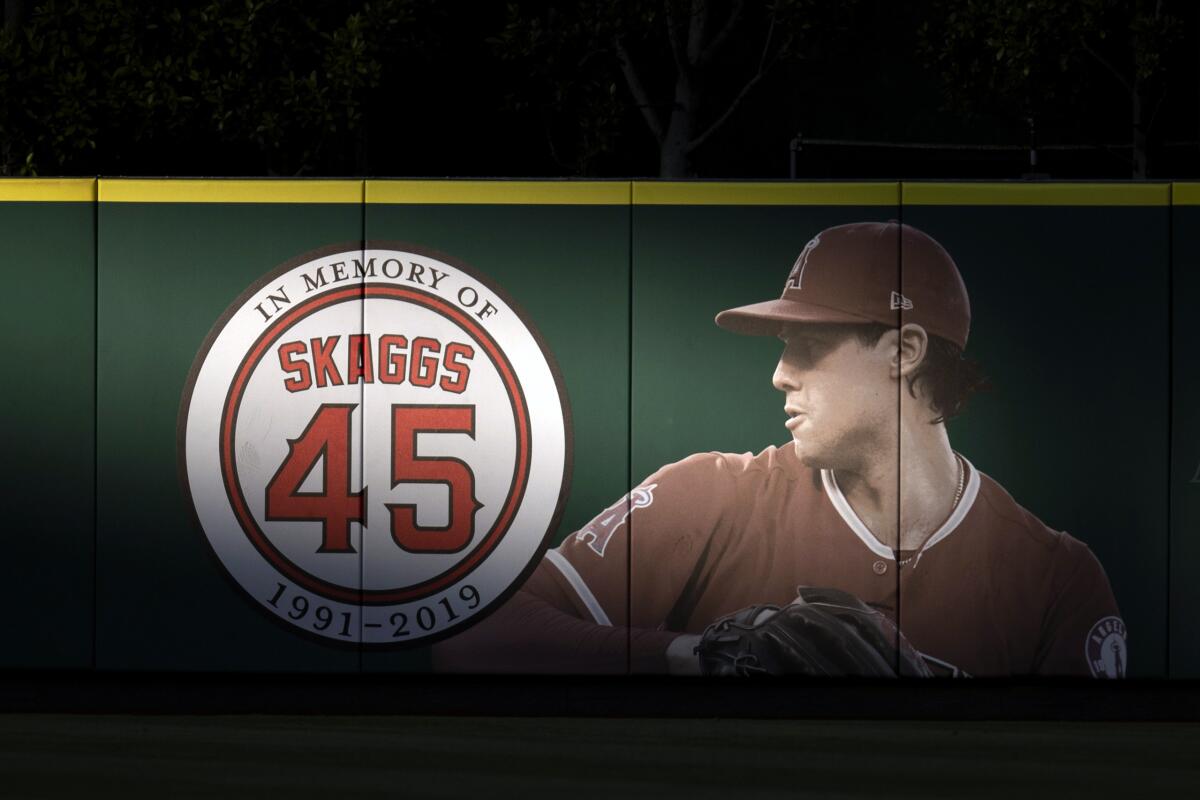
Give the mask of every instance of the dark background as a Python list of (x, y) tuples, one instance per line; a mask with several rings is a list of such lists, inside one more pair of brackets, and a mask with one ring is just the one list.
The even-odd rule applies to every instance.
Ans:
[[(153, 3), (134, 0), (5, 0), (0, 46), (0, 175), (467, 176), (732, 178), (1185, 179), (1200, 176), (1200, 12), (1185, 3), (1096, 0), (885, 3), (859, 0), (838, 5), (803, 1), (453, 4), (419, 0), (333, 3), (229, 0)], [(1173, 230), (1161, 208), (1130, 224), (1156, 243), (1152, 269), (1138, 269), (1137, 294), (1167, 299), (1174, 279), (1177, 335), (1190, 335), (1179, 323), (1188, 306), (1179, 293), (1193, 284), (1188, 270), (1168, 277), (1165, 264), (1192, 263), (1189, 209), (1175, 209)], [(1153, 579), (1132, 604), (1156, 619), (1154, 660), (1142, 675), (1163, 675), (1167, 549), (1154, 518), (1155, 541), (1133, 559), (1110, 539), (1104, 562)], [(1110, 249), (1087, 295), (1103, 298), (1095, 313), (1115, 327), (1130, 297), (1121, 287), (1122, 250)], [(1162, 464), (1161, 374), (1147, 360), (1132, 364), (1155, 380), (1136, 380), (1137, 398), (1157, 410), (1144, 423), (1145, 463)], [(1006, 340), (1000, 323), (983, 346), (1033, 350), (1054, 333), (1051, 317), (1025, 313), (1025, 340)], [(1013, 422), (1022, 416), (1020, 384), (1010, 380), (977, 409), (991, 421)], [(996, 465), (1035, 507), (1053, 489), (1014, 467), (1030, 454), (1013, 451)], [(948, 210), (908, 220), (936, 228), (948, 241), (978, 224), (971, 210)], [(980, 257), (972, 283), (1020, 294), (997, 266)], [(87, 614), (58, 594), (40, 609), (88, 629)], [(40, 523), (48, 530), (68, 515), (85, 516), (104, 500), (86, 494)], [(98, 229), (80, 206), (72, 239), (57, 244), (83, 251)], [(55, 404), (83, 406), (93, 390), (106, 397), (103, 380), (51, 398)], [(98, 323), (84, 296), (68, 296), (82, 334)], [(83, 641), (53, 654), (55, 663), (85, 663), (95, 656)], [(1071, 212), (1068, 229), (1106, 229), (1101, 214)], [(99, 279), (100, 298), (137, 300), (118, 283)], [(46, 627), (36, 627), (9, 654), (46, 645)], [(1104, 449), (1103, 407), (1095, 407), (1097, 436), (1083, 444)], [(669, 453), (638, 453), (634, 470), (661, 463)], [(1137, 334), (1157, 340), (1172, 321), (1157, 319)], [(987, 430), (960, 424), (956, 437), (985, 440)], [(83, 573), (58, 579), (104, 594)], [(31, 226), (30, 218), (12, 217), (9, 241)], [(1096, 345), (1094, 359), (1117, 361), (1118, 350)], [(103, 457), (96, 457), (101, 486), (114, 478)], [(1182, 531), (1187, 512), (1164, 491)], [(1178, 427), (1191, 425), (1182, 402), (1173, 409)], [(1104, 377), (1102, 362), (1071, 367)], [(1178, 619), (1170, 620), (1178, 642), (1190, 642)], [(1187, 368), (1186, 351), (1178, 347), (1174, 366)], [(1179, 565), (1175, 592), (1190, 583)], [(1179, 448), (1176, 473), (1191, 465)], [(1136, 486), (1114, 480), (1128, 497)], [(89, 544), (59, 541), (64, 551)], [(19, 301), (25, 284), (10, 281)], [(1136, 478), (1160, 483), (1157, 472)]]
[[(152, 3), (145, 0), (5, 0), (0, 43), (0, 175), (494, 176), (720, 178), (1184, 179), (1200, 175), (1200, 14), (1187, 3), (1104, 0), (915, 0), (911, 2), (784, 0), (653, 0), (463, 4), (415, 0), (202, 0)], [(1153, 657), (1141, 675), (1165, 675), (1169, 547), (1162, 515), (1174, 501), (1175, 531), (1187, 530), (1189, 493), (1158, 491), (1171, 454), (1181, 475), (1192, 448), (1167, 453), (1170, 263), (1189, 288), (1192, 238), (1163, 207), (1143, 210), (892, 209), (948, 242), (980, 303), (974, 347), (991, 367), (999, 386), (954, 433), (961, 442), (1051, 525), (1071, 530), (1097, 549)], [(578, 523), (658, 465), (697, 449), (762, 447), (777, 427), (767, 347), (740, 361), (755, 423), (686, 419), (660, 403), (714, 353), (748, 346), (719, 337), (708, 320), (730, 298), (719, 280), (688, 291), (706, 303), (703, 315), (673, 307), (678, 286), (749, 254), (757, 263), (786, 265), (822, 215), (786, 208), (642, 208), (607, 224), (617, 248), (627, 225), (637, 221), (636, 246), (655, 264), (633, 291), (631, 413), (604, 417), (643, 430), (628, 466), (615, 450), (604, 480), (579, 480), (569, 522)], [(208, 233), (238, 221), (247, 261), (269, 265), (288, 257), (260, 231), (290, 228), (238, 209), (133, 208), (100, 210), (107, 234), (79, 207), (56, 254), (14, 251), (14, 262), (66, 258), (98, 236), (97, 299), (63, 295), (78, 337), (95, 333), (96, 386), (73, 383), (53, 403), (82, 408), (91, 389), (97, 398), (96, 486), (121, 497), (125, 448), (155, 432), (113, 376), (163, 374), (166, 361), (185, 366), (213, 309), (198, 310), (197, 286), (228, 298), (207, 269), (159, 272), (155, 258), (171, 228), (189, 230), (183, 250), (205, 265), (226, 245)], [(522, 229), (497, 209), (378, 209), (374, 221), (405, 239), (434, 241), (500, 270), (497, 242), (522, 255), (529, 243), (479, 233)], [(134, 506), (87, 492), (38, 527), (53, 530), (68, 513), (94, 513), (100, 524), (97, 576), (114, 563), (140, 563), (161, 541), (139, 510), (172, 504), (173, 475), (163, 471), (150, 503)], [(1117, 364), (1141, 433), (1109, 441), (1103, 387), (1109, 364)], [(139, 615), (157, 609), (139, 597), (96, 617), (97, 627), (140, 641)], [(142, 317), (174, 329), (176, 352), (135, 346), (148, 335), (128, 322)], [(777, 270), (764, 266), (761, 274), (740, 270), (749, 301), (777, 291)], [(1034, 452), (1044, 436), (1007, 437), (1010, 430), (1080, 432), (1051, 456)], [(108, 599), (125, 597), (123, 585), (80, 573), (63, 580)], [(1069, 503), (1120, 486), (1120, 498), (1153, 498), (1153, 514), (1132, 503)], [(145, 530), (147, 550), (102, 546), (111, 531)], [(61, 593), (44, 609), (87, 628), (87, 614)], [(6, 228), (10, 244), (38, 227), (38, 212), (27, 207)], [(330, 241), (303, 212), (288, 208), (290, 227)], [(158, 428), (169, 429), (177, 390), (164, 386)], [(345, 209), (339, 241), (356, 237), (361, 213)], [(1129, 317), (1135, 330), (1102, 344), (1093, 330), (1117, 328)], [(236, 284), (259, 268), (218, 261)], [(12, 283), (15, 299), (35, 296), (23, 269)], [(549, 228), (547, 212), (524, 209), (513, 217)], [(1059, 393), (1038, 397), (1041, 415), (1026, 411), (1035, 388), (1048, 386)], [(1190, 388), (1182, 348), (1175, 363), (1179, 391)], [(50, 450), (26, 435), (21, 450), (44, 459)], [(72, 665), (93, 655), (69, 648), (55, 658)], [(27, 301), (13, 323), (36, 320), (40, 308)], [(1174, 411), (1180, 431), (1189, 426), (1183, 393)], [(581, 327), (538, 313), (580, 338)], [(1056, 265), (1085, 262), (1088, 278)], [(552, 309), (561, 294), (548, 290), (539, 296)], [(1074, 322), (1062, 326), (1054, 311), (1066, 308)]]
[(416, 0), (329, 2), (269, 0), (5, 0), (0, 49), (0, 175), (116, 175), (637, 176), (735, 178), (1021, 178), (1178, 178), (1200, 176), (1200, 11), (1182, 0), (981, 0), (967, 4), (944, 0), (819, 2), (815, 0), (653, 0), (463, 4)]
[[(1200, 11), (1181, 0), (928, 0), (774, 1), (749, 0), (474, 4), (417, 0), (194, 0), (4, 0), (0, 48), (0, 175), (446, 176), (789, 178), (1182, 179), (1200, 177)], [(1, 772), (11, 794), (48, 797), (105, 786), (198, 795), (394, 796), (399, 785), (444, 795), (469, 791), (610, 795), (825, 794), (1011, 794), (1035, 786), (1048, 795), (1196, 784), (1194, 725), (739, 721), (730, 717), (1196, 719), (1200, 712), (1195, 681), (1115, 686), (1046, 685), (830, 686), (441, 682), (373, 676), (266, 677), (229, 686), (210, 676), (53, 672), (94, 664), (93, 607), (94, 430), (85, 425), (29, 426), (40, 415), (85, 419), (96, 398), (95, 351), (95, 207), (91, 204), (5, 204), (5, 341), (27, 342), (9, 376), (27, 392), (10, 392), (4, 479), (11, 498), (5, 526), (21, 535), (8, 543), (0, 574), (11, 591), (0, 709), (40, 712), (35, 716), (3, 715)], [(1197, 288), (1197, 209), (1171, 208), (1171, 313), (1133, 338), (1173, 332), (1174, 428), (1179, 441), (1196, 442), (1195, 327), (1186, 323)], [(670, 42), (702, 7), (711, 17), (697, 37), (711, 49), (727, 19), (737, 23), (707, 65), (676, 62)], [(1165, 592), (1191, 588), (1196, 545), (1179, 535), (1169, 543), (1169, 586), (1154, 585), (1138, 602), (1152, 608)], [(714, 720), (480, 720), (465, 713), (720, 717)], [(990, 421), (1021, 413), (1020, 381), (1010, 380), (973, 410)], [(1138, 391), (1117, 359), (1094, 382), (1097, 405)], [(1193, 530), (1200, 506), (1190, 484), (1170, 495), (1173, 530)], [(1128, 278), (1140, 299), (1157, 286), (1120, 273), (1116, 251), (1094, 296), (1110, 300)], [(1200, 664), (1188, 613), (1169, 619), (1176, 658)], [(1097, 432), (1097, 437), (1161, 435), (1158, 417)], [(1176, 485), (1195, 472), (1193, 447), (1171, 451)], [(243, 279), (228, 264), (210, 301), (234, 296)], [(646, 114), (661, 126), (677, 111), (687, 135), (655, 137)], [(983, 253), (971, 285), (1003, 284)], [(930, 225), (972, 224), (972, 209), (949, 209)], [(639, 99), (621, 67), (620, 41), (645, 90)], [(1106, 480), (1092, 490), (1117, 496), (1127, 509), (1130, 487)], [(1038, 503), (1036, 476), (1005, 475)], [(961, 424), (954, 432), (969, 446), (987, 433)], [(362, 717), (399, 712), (443, 714), (436, 719)], [(182, 319), (180, 341), (211, 318)], [(1016, 348), (1036, 348), (1037, 318)], [(304, 717), (247, 717), (246, 712), (300, 712)], [(1073, 209), (1079, 230), (1101, 222)], [(161, 598), (150, 590), (134, 603), (151, 608)], [(422, 223), (435, 239), (440, 209)], [(119, 717), (45, 712), (122, 711)], [(52, 557), (31, 572), (29, 553)], [(658, 464), (658, 452), (639, 454), (638, 464)], [(133, 629), (150, 643), (163, 631)], [(263, 238), (264, 264), (278, 243)], [(52, 248), (36, 231), (54, 229)]]

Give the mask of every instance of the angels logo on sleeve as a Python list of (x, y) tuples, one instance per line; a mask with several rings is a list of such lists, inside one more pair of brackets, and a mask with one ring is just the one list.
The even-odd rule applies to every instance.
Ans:
[(538, 334), (512, 302), (476, 272), (444, 256), (406, 245), (334, 246), (296, 259), (264, 278), (234, 302), (214, 327), (193, 365), (179, 415), (181, 476), (204, 535), (226, 572), (263, 610), (292, 627), (326, 640), (373, 645), (423, 644), (470, 623), (509, 594), (540, 558), (563, 510), (571, 464), (569, 410), (560, 378)]
[(1122, 620), (1115, 616), (1108, 616), (1095, 623), (1087, 635), (1085, 649), (1087, 661), (1094, 678), (1125, 678), (1127, 659), (1126, 629)]
[(575, 535), (577, 541), (586, 543), (590, 549), (600, 557), (604, 556), (609, 542), (616, 531), (629, 517), (633, 510), (650, 506), (654, 499), (653, 493), (658, 484), (648, 484), (636, 488), (597, 516)]

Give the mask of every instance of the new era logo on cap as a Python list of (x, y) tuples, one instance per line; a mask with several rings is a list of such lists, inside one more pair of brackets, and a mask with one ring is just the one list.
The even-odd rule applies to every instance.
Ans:
[(891, 291), (890, 308), (893, 310), (911, 310), (913, 307), (913, 303), (903, 295), (897, 292)]

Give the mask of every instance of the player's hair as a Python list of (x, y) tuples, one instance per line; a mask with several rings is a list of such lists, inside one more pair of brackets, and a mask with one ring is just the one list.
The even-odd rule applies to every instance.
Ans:
[[(959, 415), (964, 411), (969, 398), (979, 391), (990, 388), (990, 382), (977, 361), (964, 355), (962, 349), (948, 340), (935, 335), (929, 335), (927, 352), (924, 360), (907, 380), (910, 396), (916, 397), (915, 387), (918, 382), (923, 382), (932, 407), (938, 415), (930, 424), (940, 424)], [(875, 345), (882, 335), (893, 328), (882, 324), (872, 323), (861, 325), (847, 325), (849, 335), (854, 335), (863, 346)]]

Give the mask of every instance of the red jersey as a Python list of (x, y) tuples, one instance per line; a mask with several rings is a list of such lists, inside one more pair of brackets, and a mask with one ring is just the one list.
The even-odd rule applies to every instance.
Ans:
[(844, 589), (891, 616), (936, 674), (991, 676), (1035, 674), (1119, 677), (1126, 671), (1125, 629), (1103, 568), (1083, 542), (1048, 527), (1014, 501), (1000, 485), (965, 462), (964, 492), (953, 513), (913, 556), (898, 563), (895, 554), (866, 528), (843, 496), (832, 472), (802, 466), (791, 447), (770, 447), (758, 454), (702, 453), (662, 468), (546, 556), (524, 589), (565, 612), (598, 625), (629, 627), (630, 662), (639, 670), (665, 666), (665, 646), (678, 633), (700, 633), (712, 620), (753, 604), (787, 604), (803, 585)]

